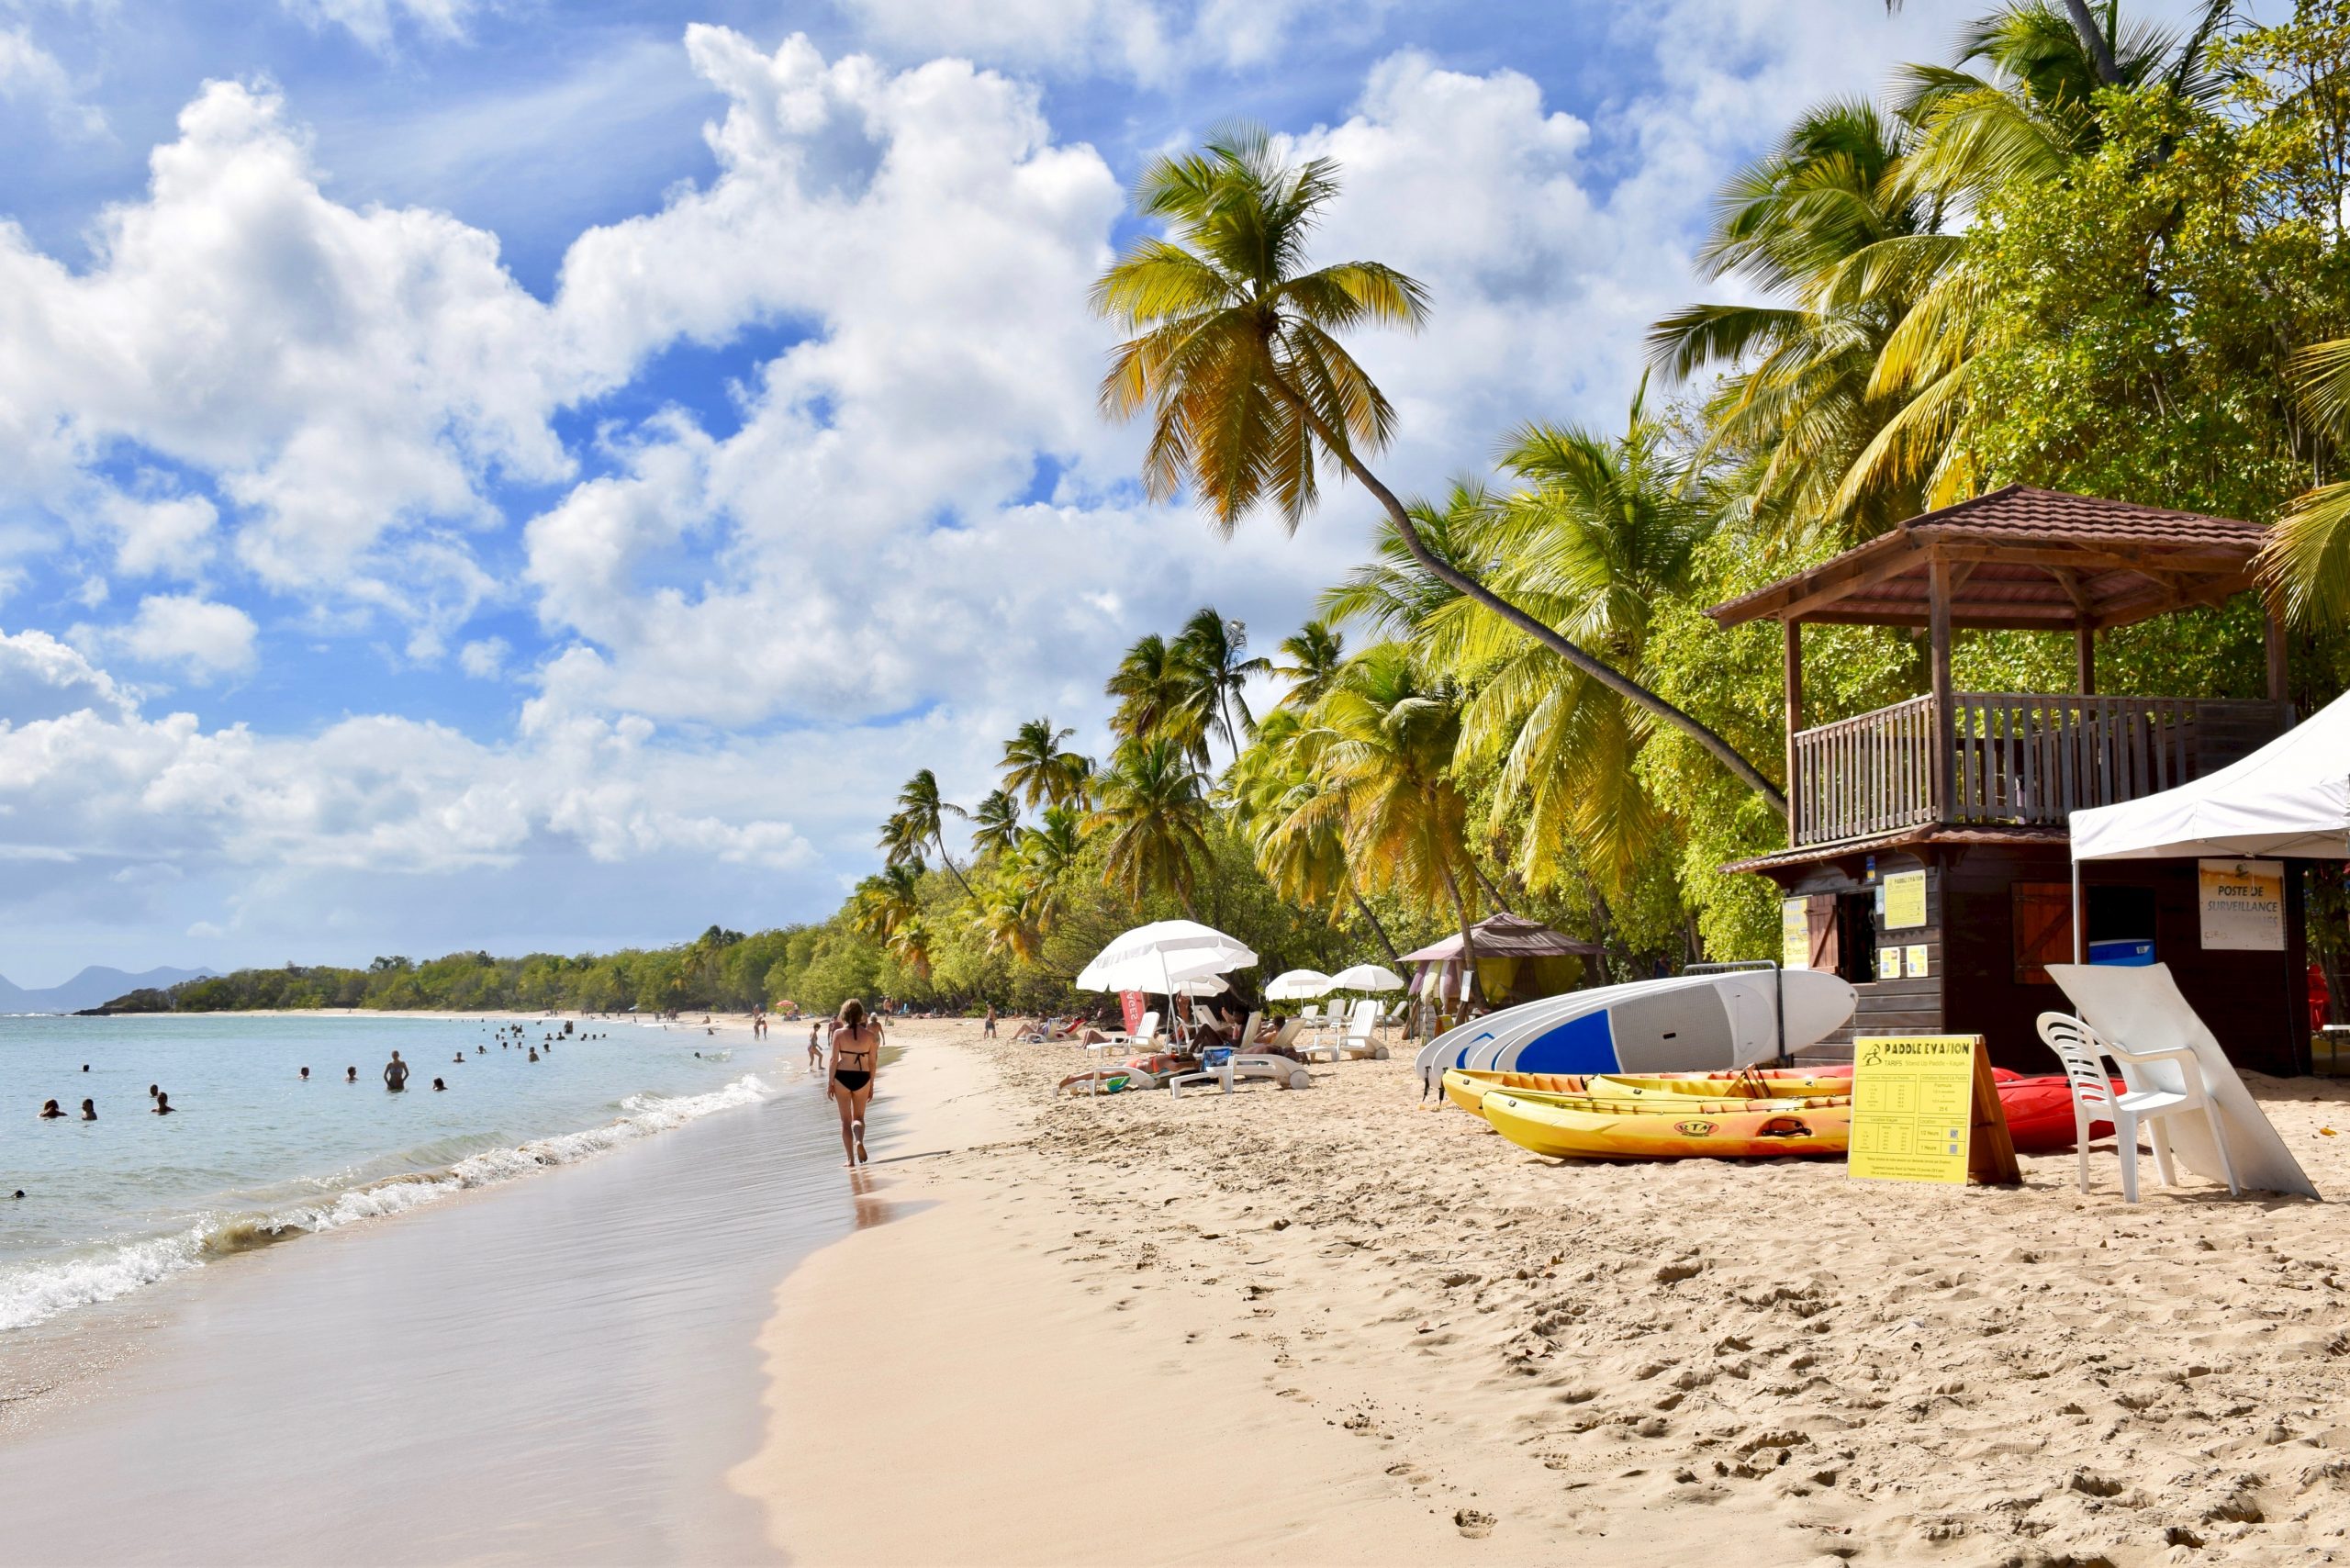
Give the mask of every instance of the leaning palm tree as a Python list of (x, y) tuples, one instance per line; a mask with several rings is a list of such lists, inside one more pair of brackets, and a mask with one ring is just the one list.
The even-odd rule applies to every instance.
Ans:
[(1451, 772), (1460, 732), (1459, 692), (1449, 682), (1430, 676), (1403, 644), (1377, 644), (1349, 663), (1344, 678), (1316, 711), (1320, 750), (1316, 771), (1334, 795), (1348, 861), (1366, 891), (1392, 889), (1427, 906), (1449, 906), (1460, 926), (1465, 976), (1475, 975), (1473, 868), (1468, 850), (1469, 806)]
[(1015, 848), (1020, 839), (1021, 829), (1019, 803), (1007, 790), (996, 790), (982, 798), (971, 815), (974, 827), (972, 845), (975, 853), (982, 855), (999, 855)]
[(901, 841), (934, 846), (943, 863), (968, 897), (971, 890), (946, 850), (943, 834), (945, 817), (968, 818), (968, 812), (944, 798), (933, 771), (923, 767), (908, 781), (896, 799), (900, 811), (891, 818), (893, 827), (885, 831), (885, 846), (892, 834)]
[(1042, 937), (1035, 912), (1035, 895), (1013, 879), (998, 878), (989, 881), (978, 902), (971, 924), (974, 931), (984, 939), (988, 951), (1007, 953), (1016, 962), (1029, 962), (1038, 954)]
[(1069, 728), (1056, 728), (1048, 717), (1024, 722), (1004, 748), (1002, 763), (1005, 790), (1018, 795), (1030, 809), (1043, 803), (1064, 806), (1081, 800), (1092, 767), (1091, 759), (1062, 745), (1074, 731)]
[(1105, 693), (1118, 700), (1110, 722), (1113, 732), (1126, 741), (1168, 738), (1181, 746), (1203, 766), (1207, 756), (1208, 716), (1194, 700), (1198, 689), (1181, 650), (1160, 635), (1150, 633), (1130, 646), (1105, 686)]
[(1253, 731), (1256, 723), (1242, 693), (1248, 678), (1270, 672), (1270, 660), (1244, 656), (1248, 640), (1241, 622), (1225, 620), (1212, 607), (1203, 607), (1189, 619), (1172, 646), (1191, 688), (1188, 705), (1206, 712), (1208, 728), (1221, 736), (1228, 751), (1237, 753), (1242, 734)]
[(919, 913), (907, 919), (891, 933), (885, 945), (888, 953), (924, 980), (930, 978), (932, 958), (931, 935), (925, 919)]
[(1191, 911), (1198, 867), (1209, 855), (1205, 830), (1211, 813), (1201, 778), (1186, 748), (1169, 738), (1130, 742), (1099, 778), (1098, 803), (1088, 825), (1110, 834), (1105, 848), (1104, 881), (1121, 888), (1136, 905), (1155, 891), (1171, 892)]
[(1345, 659), (1344, 635), (1324, 619), (1305, 622), (1298, 633), (1283, 640), (1278, 647), (1286, 662), (1276, 666), (1276, 672), (1290, 682), (1289, 689), (1279, 701), (1281, 707), (1294, 710), (1312, 707), (1334, 684)]
[(1289, 166), (1261, 129), (1237, 128), (1214, 135), (1200, 151), (1154, 160), (1136, 185), (1137, 210), (1168, 225), (1169, 234), (1136, 241), (1094, 285), (1092, 305), (1137, 334), (1115, 350), (1099, 398), (1105, 416), (1123, 420), (1149, 409), (1153, 425), (1142, 468), (1146, 492), (1168, 499), (1189, 487), (1225, 533), (1260, 504), (1270, 504), (1292, 531), (1317, 500), (1319, 466), (1333, 461), (1373, 496), (1421, 566), (1579, 669), (1686, 733), (1781, 811), (1783, 794), (1723, 737), (1428, 549), (1401, 501), (1367, 465), (1393, 433), (1392, 405), (1335, 334), (1359, 326), (1385, 323), (1416, 329), (1427, 316), (1423, 286), (1383, 263), (1360, 260), (1305, 270), (1305, 243), (1321, 211), (1337, 193), (1337, 167), (1328, 158)]

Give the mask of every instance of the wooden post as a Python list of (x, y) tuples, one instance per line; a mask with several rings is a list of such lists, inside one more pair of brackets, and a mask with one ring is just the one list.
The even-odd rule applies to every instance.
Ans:
[(1801, 621), (1790, 618), (1783, 622), (1785, 737), (1785, 788), (1787, 808), (1789, 846), (1798, 844), (1803, 817), (1796, 735), (1803, 722)]
[(2096, 693), (2096, 656), (2095, 630), (2093, 624), (2084, 617), (2076, 626), (2076, 681), (2079, 695), (2089, 696)]
[(1935, 763), (1935, 821), (1948, 821), (1954, 802), (1955, 720), (1952, 676), (1952, 642), (1951, 567), (1939, 549), (1930, 556), (1929, 574), (1931, 690), (1934, 710)]
[(2283, 704), (2288, 699), (2286, 636), (2283, 623), (2272, 608), (2265, 614), (2264, 637), (2267, 697), (2273, 702)]

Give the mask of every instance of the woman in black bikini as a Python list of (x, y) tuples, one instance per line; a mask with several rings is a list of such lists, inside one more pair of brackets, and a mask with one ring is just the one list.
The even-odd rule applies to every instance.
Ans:
[(867, 1161), (864, 1136), (866, 1114), (873, 1091), (882, 1035), (878, 1022), (869, 1020), (862, 1002), (853, 998), (842, 1004), (831, 1039), (833, 1063), (827, 1085), (839, 1108), (844, 1146), (850, 1168)]

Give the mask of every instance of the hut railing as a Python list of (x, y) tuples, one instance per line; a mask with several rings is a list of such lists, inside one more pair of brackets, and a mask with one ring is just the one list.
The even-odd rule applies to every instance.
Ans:
[(2025, 694), (1957, 693), (1949, 724), (1951, 801), (1941, 801), (1942, 727), (1930, 695), (1799, 733), (1796, 737), (1796, 845), (1830, 844), (1934, 823), (2062, 826), (2072, 810), (2117, 803), (2174, 787), (2238, 760), (2283, 731), (2288, 715), (2269, 701)]

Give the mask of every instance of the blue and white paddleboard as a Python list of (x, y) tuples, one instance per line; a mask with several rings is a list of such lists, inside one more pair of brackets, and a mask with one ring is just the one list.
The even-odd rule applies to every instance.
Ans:
[(1420, 1050), (1416, 1062), (1424, 1084), (1434, 1087), (1449, 1069), (1574, 1074), (1719, 1071), (1762, 1064), (1822, 1039), (1850, 1020), (1858, 1001), (1854, 987), (1832, 974), (1807, 970), (1740, 970), (1676, 976), (1579, 991), (1491, 1013), (1439, 1036)]

